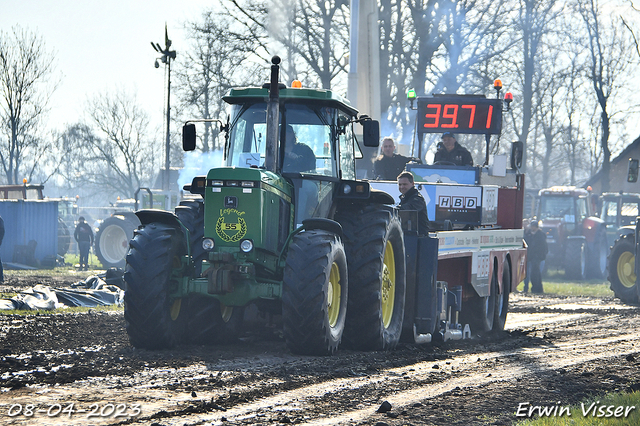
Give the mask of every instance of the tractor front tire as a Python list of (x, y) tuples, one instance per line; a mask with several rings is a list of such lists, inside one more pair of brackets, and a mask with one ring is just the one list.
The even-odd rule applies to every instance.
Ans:
[(622, 236), (616, 240), (611, 250), (609, 258), (609, 274), (608, 279), (610, 282), (610, 288), (620, 300), (626, 303), (636, 303), (639, 299), (639, 293), (635, 268), (635, 238), (634, 234), (628, 234)]
[(564, 266), (566, 278), (581, 281), (585, 280), (586, 258), (586, 252), (585, 241), (579, 237), (574, 239), (568, 239), (566, 244), (565, 253), (565, 264)]
[(404, 240), (400, 220), (396, 212), (380, 206), (368, 206), (358, 211), (350, 211), (338, 216), (343, 229), (349, 269), (350, 292), (349, 296), (345, 329), (345, 343), (357, 350), (393, 350), (401, 338), (404, 311), (406, 286)]
[(588, 278), (601, 279), (605, 278), (607, 275), (607, 259), (609, 248), (605, 229), (601, 229), (596, 236), (595, 241), (589, 245), (588, 260), (586, 267), (586, 274)]
[(290, 244), (286, 262), (283, 280), (282, 311), (284, 337), (287, 345), (293, 353), (305, 355), (330, 355), (336, 352), (341, 342), (346, 318), (348, 291), (348, 276), (346, 256), (342, 242), (335, 234), (321, 230), (308, 230), (295, 235)]
[(124, 277), (127, 287), (124, 298), (125, 306), (124, 314), (127, 332), (131, 343), (134, 347), (148, 349), (158, 349), (172, 347), (181, 341), (185, 333), (186, 301), (182, 299), (174, 299), (168, 298), (173, 286), (178, 284), (171, 281), (172, 269), (180, 266), (180, 257), (187, 253), (182, 231), (171, 226), (159, 223), (150, 223), (138, 229), (130, 243), (130, 249), (127, 255)]

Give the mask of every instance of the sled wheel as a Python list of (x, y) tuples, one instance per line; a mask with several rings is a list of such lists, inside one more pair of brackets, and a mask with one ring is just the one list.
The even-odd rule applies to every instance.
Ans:
[(337, 217), (343, 227), (349, 270), (350, 290), (345, 328), (345, 342), (354, 349), (363, 350), (390, 350), (395, 348), (401, 336), (405, 302), (405, 265), (404, 242), (400, 221), (396, 213), (379, 206), (368, 206), (361, 210), (345, 212)]
[[(479, 334), (486, 334), (492, 331), (494, 327), (494, 322), (496, 314), (498, 292), (497, 277), (497, 269), (494, 264), (490, 287), (490, 295), (482, 297), (476, 295), (463, 303), (461, 315), (461, 323), (470, 325), (472, 332)], [(506, 311), (505, 318), (506, 320)]]
[(634, 303), (638, 301), (637, 279), (635, 271), (635, 237), (632, 233), (620, 237), (613, 245), (609, 259), (609, 274), (610, 288), (620, 300), (626, 303)]
[(284, 338), (290, 350), (296, 354), (313, 355), (329, 355), (335, 353), (342, 339), (346, 315), (348, 290), (348, 278), (346, 257), (341, 240), (334, 234), (321, 230), (310, 230), (295, 235), (291, 241), (286, 261), (283, 281), (282, 310)]
[(502, 282), (502, 294), (496, 294), (495, 301), (496, 299), (496, 305), (494, 313), (493, 330), (496, 331), (503, 331), (505, 327), (508, 312), (509, 302), (509, 297), (511, 289), (511, 270), (510, 265), (507, 259), (505, 259), (503, 267)]
[(168, 225), (157, 223), (150, 223), (137, 230), (130, 244), (130, 250), (127, 255), (124, 277), (127, 287), (124, 298), (125, 304), (124, 314), (127, 332), (132, 345), (139, 348), (152, 349), (172, 347), (181, 340), (185, 329), (185, 312), (187, 305), (182, 299), (171, 299), (169, 295), (172, 287), (178, 284), (171, 281), (171, 269), (180, 267), (180, 257), (186, 253), (186, 247), (183, 241), (182, 232)]

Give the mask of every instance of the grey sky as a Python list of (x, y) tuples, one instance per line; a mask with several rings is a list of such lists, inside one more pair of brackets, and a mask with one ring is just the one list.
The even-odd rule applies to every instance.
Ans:
[(158, 42), (164, 47), (164, 27), (167, 23), (170, 38), (178, 55), (186, 48), (182, 29), (184, 21), (196, 19), (204, 9), (214, 2), (203, 0), (183, 0), (179, 2), (166, 0), (144, 1), (111, 0), (107, 2), (71, 0), (10, 0), (2, 2), (0, 14), (0, 29), (8, 33), (17, 24), (38, 34), (44, 39), (47, 49), (55, 51), (57, 72), (62, 74), (61, 82), (51, 101), (49, 119), (49, 128), (59, 129), (80, 119), (85, 101), (94, 94), (121, 88), (129, 92), (136, 91), (138, 103), (149, 113), (153, 130), (162, 127), (164, 95), (164, 67), (154, 68), (154, 61), (158, 54), (151, 48), (150, 41)]

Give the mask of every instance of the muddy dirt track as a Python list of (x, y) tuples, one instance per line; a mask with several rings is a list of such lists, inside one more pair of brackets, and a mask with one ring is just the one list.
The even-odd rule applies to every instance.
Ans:
[[(287, 349), (277, 329), (265, 328), (229, 345), (214, 347), (189, 346), (165, 351), (136, 350), (128, 344), (122, 311), (30, 316), (0, 316), (0, 424), (31, 425), (110, 424), (169, 425), (509, 425), (523, 419), (515, 416), (520, 403), (547, 406), (575, 404), (590, 395), (619, 390), (640, 390), (640, 308), (609, 299), (513, 294), (506, 332), (489, 338), (422, 346), (402, 344), (393, 352), (360, 352), (341, 350), (333, 357), (295, 357)], [(40, 283), (63, 287), (74, 281), (46, 277), (27, 280), (9, 277), (1, 291), (10, 291)]]

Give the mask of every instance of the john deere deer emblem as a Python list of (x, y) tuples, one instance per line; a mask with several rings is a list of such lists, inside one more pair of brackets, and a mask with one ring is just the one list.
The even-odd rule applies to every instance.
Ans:
[(243, 238), (247, 230), (246, 222), (241, 216), (245, 214), (245, 212), (240, 212), (235, 209), (221, 209), (220, 212), (221, 215), (218, 219), (216, 225), (216, 233), (224, 242), (236, 242)]

